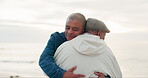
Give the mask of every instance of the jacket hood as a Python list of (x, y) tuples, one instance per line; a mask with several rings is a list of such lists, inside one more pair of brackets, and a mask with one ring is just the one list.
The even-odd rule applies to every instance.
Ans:
[(72, 40), (71, 40), (73, 48), (79, 53), (90, 56), (93, 56), (98, 55), (104, 52), (105, 52), (106, 48), (106, 44), (105, 44), (104, 40), (100, 39), (100, 37), (98, 36), (93, 35), (89, 35), (83, 34), (84, 35), (80, 35), (75, 38)]

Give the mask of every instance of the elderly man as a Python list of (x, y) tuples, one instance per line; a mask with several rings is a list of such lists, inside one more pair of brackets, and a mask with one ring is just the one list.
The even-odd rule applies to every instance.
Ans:
[(62, 68), (66, 70), (67, 70), (72, 67), (76, 65), (77, 66), (77, 70), (74, 71), (74, 73), (84, 74), (87, 77), (98, 77), (93, 73), (96, 72), (100, 72), (104, 74), (105, 75), (100, 75), (98, 78), (106, 78), (103, 76), (108, 76), (108, 75), (112, 78), (121, 78), (122, 76), (122, 74), (120, 68), (116, 59), (111, 50), (106, 44), (102, 38), (101, 40), (99, 35), (101, 34), (100, 31), (103, 32), (110, 32), (106, 26), (103, 22), (93, 18), (88, 18), (86, 25), (85, 33), (81, 35), (80, 35), (73, 39), (64, 43), (60, 46), (58, 48), (56, 52), (54, 57), (57, 64), (58, 65)]
[(74, 77), (72, 76), (77, 77), (84, 77), (84, 75), (76, 74), (74, 74), (68, 71), (64, 70), (57, 66), (55, 62), (54, 63), (54, 59), (53, 57), (56, 50), (61, 44), (68, 40), (70, 40), (83, 33), (84, 32), (84, 28), (85, 26), (86, 20), (84, 15), (80, 13), (72, 13), (72, 14), (68, 16), (67, 21), (66, 19), (65, 31), (61, 33), (57, 32), (56, 32), (51, 35), (46, 47), (45, 48), (41, 55), (39, 60), (39, 64), (42, 69), (48, 77), (53, 78), (63, 78), (67, 77), (65, 78)]

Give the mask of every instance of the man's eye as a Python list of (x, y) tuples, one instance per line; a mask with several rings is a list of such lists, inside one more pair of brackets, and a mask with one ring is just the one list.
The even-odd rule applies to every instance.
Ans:
[(78, 31), (80, 29), (74, 28), (73, 27), (73, 31)]
[(73, 29), (73, 31), (78, 31), (78, 29)]
[(68, 30), (71, 28), (64, 28)]

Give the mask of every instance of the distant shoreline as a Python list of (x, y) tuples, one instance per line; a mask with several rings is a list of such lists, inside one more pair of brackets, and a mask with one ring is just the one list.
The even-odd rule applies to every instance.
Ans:
[(20, 74), (8, 72), (1, 72), (0, 70), (0, 78), (33, 78), (31, 77), (36, 78), (36, 77), (39, 78), (49, 78), (46, 76), (39, 76), (41, 77), (37, 76), (39, 77), (35, 76), (32, 76)]
[(1, 61), (0, 59), (0, 62), (7, 63), (35, 63), (35, 61), (20, 61), (8, 60), (3, 60)]

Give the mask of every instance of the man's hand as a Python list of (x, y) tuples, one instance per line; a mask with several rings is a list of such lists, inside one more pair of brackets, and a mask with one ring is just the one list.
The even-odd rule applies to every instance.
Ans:
[(81, 77), (85, 77), (85, 75), (79, 74), (74, 74), (73, 71), (76, 70), (77, 66), (75, 66), (71, 68), (64, 73), (63, 78), (72, 78)]
[(94, 74), (98, 76), (98, 78), (106, 78), (103, 73), (98, 72), (94, 72)]

